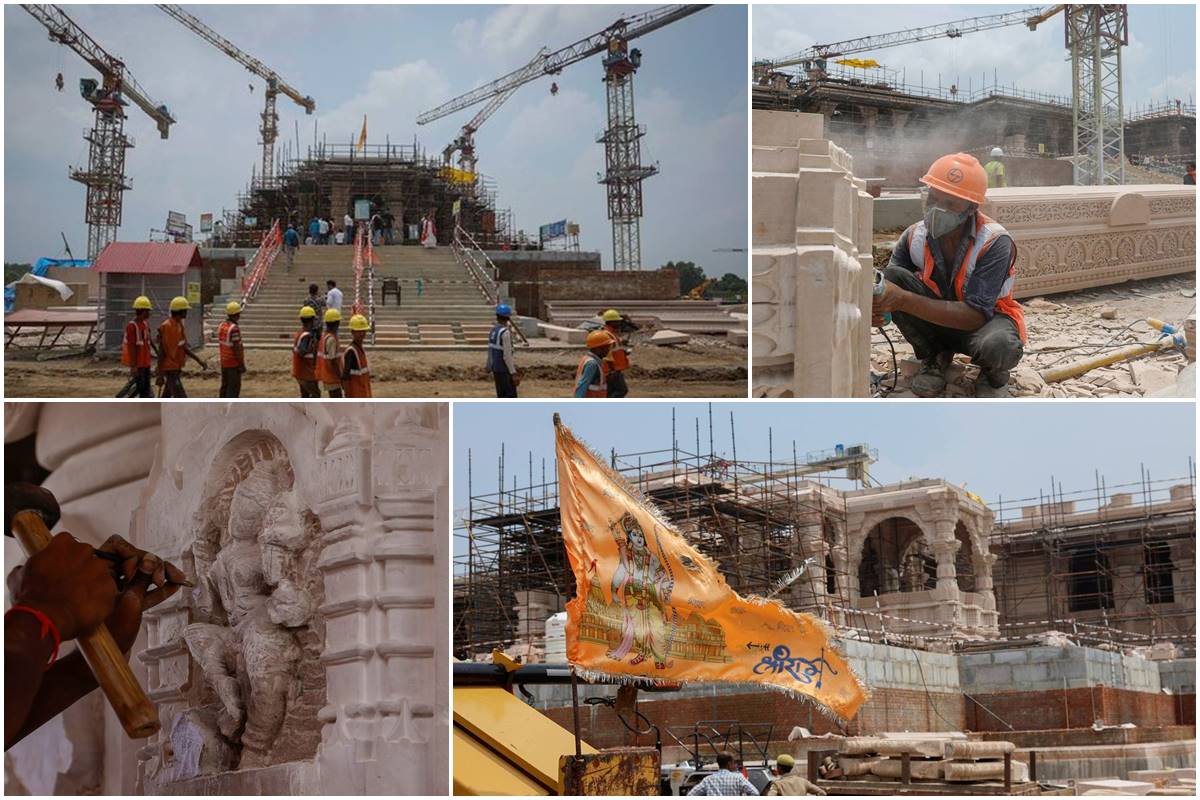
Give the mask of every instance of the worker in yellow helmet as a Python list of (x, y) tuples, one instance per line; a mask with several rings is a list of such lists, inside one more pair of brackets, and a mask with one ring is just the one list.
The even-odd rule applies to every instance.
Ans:
[(341, 315), (339, 309), (331, 308), (325, 311), (324, 317), (325, 329), (320, 338), (316, 358), (316, 377), (331, 399), (343, 397), (342, 386), (342, 368), (338, 337)]
[(298, 384), (301, 398), (320, 398), (320, 390), (316, 375), (316, 367), (318, 344), (318, 333), (315, 328), (317, 314), (313, 307), (307, 304), (298, 311), (302, 328), (295, 334), (293, 342), (291, 374)]
[(353, 341), (342, 354), (342, 385), (346, 398), (372, 398), (370, 371), (366, 354), (363, 346), (366, 334), (371, 329), (368, 319), (360, 314), (352, 314), (349, 325)]
[(628, 389), (625, 377), (625, 371), (630, 367), (629, 352), (630, 348), (623, 342), (621, 334), (626, 319), (615, 309), (607, 309), (602, 315), (604, 330), (612, 338), (612, 346), (605, 360), (607, 368), (607, 397), (623, 398), (628, 395)]
[(236, 398), (240, 396), (242, 374), (246, 371), (244, 349), (239, 324), (242, 307), (237, 301), (230, 301), (226, 307), (227, 319), (221, 323), (218, 329), (218, 339), (221, 375), (220, 398)]
[(185, 358), (191, 358), (207, 372), (208, 364), (192, 352), (187, 339), (184, 321), (190, 308), (190, 304), (184, 296), (176, 296), (169, 303), (170, 316), (160, 324), (157, 334), (158, 372), (158, 381), (162, 388), (161, 398), (183, 398), (187, 396), (182, 383), (181, 376)]
[(151, 377), (152, 356), (154, 349), (150, 334), (149, 319), (152, 309), (151, 301), (145, 296), (139, 296), (133, 301), (134, 318), (128, 322), (125, 329), (122, 347), (122, 364), (130, 368), (130, 380), (117, 396), (122, 397), (135, 396), (145, 398), (152, 398)]

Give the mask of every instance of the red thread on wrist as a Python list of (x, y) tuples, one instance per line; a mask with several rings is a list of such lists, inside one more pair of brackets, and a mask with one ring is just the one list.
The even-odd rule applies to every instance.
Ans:
[(24, 612), (33, 616), (41, 623), (40, 638), (45, 639), (48, 632), (53, 635), (54, 645), (45, 669), (49, 668), (57, 659), (61, 643), (60, 633), (51, 619), (44, 613), (31, 607), (21, 605), (17, 605), (10, 608), (6, 613), (6, 617), (14, 612)]

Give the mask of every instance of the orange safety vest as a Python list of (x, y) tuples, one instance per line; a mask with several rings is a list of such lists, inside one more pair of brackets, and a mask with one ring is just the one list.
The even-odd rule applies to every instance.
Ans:
[(306, 353), (302, 355), (299, 351), (299, 346), (301, 338), (306, 335), (315, 335), (315, 331), (302, 329), (295, 334), (293, 342), (291, 375), (298, 381), (316, 381), (316, 353)]
[(584, 369), (590, 359), (597, 361), (600, 367), (598, 382), (590, 384), (586, 391), (585, 397), (591, 398), (595, 397), (600, 398), (607, 397), (607, 368), (602, 358), (589, 351), (582, 356), (578, 365), (575, 380), (575, 386), (578, 386), (579, 382), (583, 375)]
[[(337, 360), (340, 369), (341, 353), (338, 348), (338, 339), (336, 333), (324, 332), (319, 341), (315, 372), (316, 377), (322, 384), (340, 386), (341, 379), (332, 366), (331, 361)], [(326, 354), (327, 350), (326, 343), (331, 338), (333, 342), (333, 356), (329, 358)]]
[(218, 337), (220, 364), (221, 368), (233, 368), (242, 366), (242, 360), (239, 355), (237, 347), (241, 343), (240, 328), (236, 323), (226, 320), (221, 323), (218, 329)]
[[(1008, 235), (1003, 226), (981, 213), (977, 212), (974, 239), (969, 245), (962, 262), (957, 268), (953, 283), (956, 300), (962, 301), (964, 289), (979, 260), (1000, 236)], [(929, 245), (925, 224), (923, 220), (910, 226), (907, 231), (909, 256), (913, 263), (924, 265), (918, 277), (940, 298), (941, 292), (932, 276), (936, 264)], [(1026, 342), (1026, 330), (1022, 308), (1012, 296), (1015, 281), (1016, 245), (1014, 241), (1007, 279), (1003, 285), (995, 305), (995, 312), (1010, 317), (1015, 324), (1022, 343)]]
[(149, 368), (151, 364), (151, 352), (149, 344), (149, 320), (134, 320), (130, 321), (126, 326), (122, 349), (121, 361), (123, 365), (141, 368)]
[(163, 371), (177, 371), (183, 369), (185, 357), (186, 334), (182, 320), (175, 317), (169, 317), (159, 326), (159, 332), (161, 339), (161, 347), (159, 355), (159, 369)]
[(618, 371), (622, 371), (628, 369), (630, 365), (630, 361), (628, 355), (628, 351), (622, 343), (618, 333), (606, 324), (604, 330), (609, 334), (613, 341), (613, 345), (606, 359), (611, 370)]
[(365, 350), (351, 344), (343, 353), (342, 359), (343, 369), (346, 364), (345, 355), (353, 351), (357, 362), (357, 368), (347, 370), (343, 378), (346, 398), (372, 398), (370, 371)]

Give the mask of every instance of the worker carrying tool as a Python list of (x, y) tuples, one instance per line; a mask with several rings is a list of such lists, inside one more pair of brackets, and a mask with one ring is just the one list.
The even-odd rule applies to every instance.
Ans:
[(149, 319), (152, 308), (151, 302), (147, 296), (139, 296), (133, 301), (134, 318), (127, 323), (124, 334), (121, 358), (122, 364), (130, 368), (130, 381), (118, 396), (135, 396), (143, 398), (152, 398), (151, 377), (152, 356), (155, 350), (150, 335)]
[(242, 307), (237, 301), (230, 301), (226, 307), (227, 319), (218, 326), (218, 339), (221, 376), (219, 397), (224, 398), (236, 398), (240, 397), (242, 375), (246, 370), (244, 350), (239, 324)]
[(305, 304), (299, 311), (301, 329), (295, 334), (293, 342), (291, 374), (298, 384), (301, 398), (320, 398), (320, 390), (316, 375), (316, 367), (318, 344), (318, 333), (315, 328), (316, 312), (312, 306)]
[(364, 315), (353, 314), (349, 322), (352, 341), (342, 355), (342, 384), (345, 396), (349, 398), (372, 398), (370, 372), (367, 356), (363, 345), (366, 334), (370, 329), (370, 323)]
[(988, 188), (999, 188), (1008, 186), (1003, 159), (1004, 155), (1003, 151), (1000, 147), (996, 147), (991, 150), (990, 155), (991, 158), (984, 168), (987, 174), (988, 182)]
[(586, 345), (588, 350), (581, 358), (577, 368), (574, 398), (608, 398), (607, 375), (608, 368), (605, 359), (612, 347), (612, 336), (605, 330), (593, 330), (587, 334)]
[(959, 153), (939, 157), (920, 181), (928, 187), (923, 220), (912, 225), (899, 237), (884, 275), (884, 285), (872, 301), (873, 325), (880, 327), (889, 313), (923, 365), (912, 381), (912, 392), (921, 397), (939, 396), (946, 386), (945, 372), (955, 353), (966, 353), (981, 371), (974, 391), (977, 397), (1007, 397), (1009, 374), (1022, 357), (1026, 334), (1023, 311), (1012, 295), (1017, 253), (1015, 242), (1003, 227), (978, 211), (986, 196), (987, 174), (973, 155)]
[(158, 382), (162, 387), (161, 398), (183, 398), (187, 396), (182, 383), (181, 376), (185, 358), (192, 358), (206, 372), (208, 368), (207, 362), (194, 354), (191, 350), (187, 338), (184, 323), (191, 305), (185, 297), (177, 296), (171, 300), (169, 306), (170, 316), (161, 323), (158, 329), (156, 345), (159, 359), (158, 364), (159, 375)]
[(625, 372), (630, 366), (629, 352), (631, 348), (623, 342), (621, 335), (625, 319), (616, 309), (608, 309), (601, 314), (605, 330), (610, 336), (612, 340), (612, 347), (606, 359), (608, 369), (607, 386), (608, 397), (619, 398), (628, 396), (628, 389), (625, 377)]
[(517, 388), (520, 382), (520, 376), (515, 361), (510, 324), (513, 311), (509, 304), (501, 303), (495, 307), (496, 323), (489, 334), (487, 367), (493, 376), (497, 398), (518, 398)]
[(342, 398), (342, 370), (340, 346), (338, 339), (338, 329), (340, 325), (341, 315), (338, 309), (330, 308), (325, 311), (324, 318), (325, 329), (319, 340), (316, 363), (316, 377), (330, 398)]
[[(18, 531), (23, 547), (32, 535), (48, 542), (7, 576), (12, 605), (5, 615), (5, 751), (100, 686), (113, 704), (127, 697), (112, 687), (122, 680), (133, 680), (126, 659), (139, 631), (143, 612), (161, 603), (190, 582), (176, 566), (113, 535), (98, 550), (63, 531), (51, 539), (47, 529), (59, 520), (58, 502), (50, 492), (32, 483), (5, 483), (6, 535)], [(157, 729), (157, 715), (135, 680), (131, 694), (141, 696), (142, 710), (150, 716), (137, 735), (144, 736)], [(102, 659), (89, 645), (101, 637), (113, 643)], [(78, 648), (59, 658), (61, 645), (77, 639)], [(128, 732), (129, 721), (117, 710)], [(6, 463), (10, 462), (10, 447), (6, 445)]]

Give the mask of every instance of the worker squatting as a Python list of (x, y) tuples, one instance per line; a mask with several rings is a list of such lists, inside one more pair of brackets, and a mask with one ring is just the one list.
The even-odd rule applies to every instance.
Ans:
[(1017, 246), (1004, 227), (980, 212), (988, 187), (1006, 184), (1000, 148), (996, 148), (986, 169), (972, 156), (963, 152), (938, 158), (920, 180), (927, 188), (923, 219), (909, 227), (898, 239), (889, 263), (876, 282), (872, 324), (879, 328), (892, 319), (923, 364), (910, 385), (914, 394), (923, 397), (941, 396), (946, 384), (945, 372), (955, 353), (965, 353), (980, 369), (974, 395), (991, 398), (1008, 396), (1009, 374), (1022, 357), (1027, 334), (1022, 309), (1013, 297)]
[[(368, 398), (372, 396), (369, 361), (363, 344), (370, 325), (365, 316), (354, 313), (349, 322), (351, 340), (344, 348), (339, 338), (341, 311), (331, 308), (324, 312), (323, 329), (316, 326), (317, 311), (310, 305), (304, 305), (299, 312), (300, 329), (293, 337), (291, 373), (303, 398), (320, 398), (323, 390), (328, 397)], [(190, 308), (187, 298), (177, 297), (170, 302), (170, 315), (159, 327), (155, 338), (151, 341), (149, 323), (152, 305), (148, 297), (140, 296), (133, 302), (134, 318), (126, 326), (122, 350), (122, 363), (130, 368), (130, 379), (119, 396), (152, 397), (151, 374), (153, 359), (157, 358), (156, 383), (161, 389), (161, 397), (187, 397), (182, 382), (182, 372), (187, 358), (191, 358), (206, 371), (209, 363), (193, 353), (187, 340), (184, 322)], [(240, 398), (242, 377), (246, 370), (245, 352), (239, 324), (242, 307), (236, 300), (226, 305), (226, 318), (218, 328), (219, 363), (221, 371), (220, 398)]]
[[(586, 343), (588, 350), (581, 358), (577, 367), (573, 397), (587, 398), (624, 397), (628, 392), (625, 374), (630, 365), (629, 355), (630, 347), (622, 338), (622, 329), (632, 323), (615, 309), (608, 309), (602, 313), (603, 327), (588, 333)], [(496, 323), (489, 335), (487, 367), (493, 376), (497, 398), (516, 398), (521, 377), (515, 363), (511, 329), (512, 307), (503, 303), (496, 306)]]

